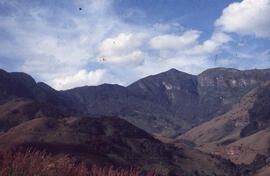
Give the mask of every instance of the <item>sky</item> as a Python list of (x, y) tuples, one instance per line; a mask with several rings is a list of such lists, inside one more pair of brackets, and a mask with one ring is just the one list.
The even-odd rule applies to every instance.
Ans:
[(105, 83), (117, 84), (126, 86), (143, 77), (166, 71), (172, 68), (195, 75), (209, 68), (220, 67), (236, 68), (241, 70), (270, 68), (270, 0), (127, 0), (4, 0), (0, 0), (0, 68), (10, 72), (24, 72), (29, 74), (39, 81), (45, 82), (57, 90), (63, 90), (86, 85), (97, 85)]

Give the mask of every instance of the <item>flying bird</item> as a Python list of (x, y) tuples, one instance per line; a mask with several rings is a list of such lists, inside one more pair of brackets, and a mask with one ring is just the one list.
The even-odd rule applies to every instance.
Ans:
[(103, 57), (101, 57), (99, 61), (101, 62), (105, 62), (107, 60)]
[(83, 8), (79, 8), (80, 12), (82, 9)]

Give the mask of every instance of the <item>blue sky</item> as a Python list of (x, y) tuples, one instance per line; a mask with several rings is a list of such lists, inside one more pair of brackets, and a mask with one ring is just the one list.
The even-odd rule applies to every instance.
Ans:
[(90, 85), (98, 85), (104, 83), (127, 85), (143, 77), (173, 68), (193, 74), (198, 74), (208, 68), (219, 67), (230, 67), (240, 69), (270, 68), (270, 0), (140, 0), (35, 0), (0, 0), (0, 68), (10, 71), (16, 71), (25, 72), (33, 76), (36, 80), (45, 82), (57, 89), (67, 89), (79, 86)]

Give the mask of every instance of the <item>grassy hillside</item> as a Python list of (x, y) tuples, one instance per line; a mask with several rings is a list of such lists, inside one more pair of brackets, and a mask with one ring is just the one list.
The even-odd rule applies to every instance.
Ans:
[(187, 140), (193, 142), (200, 150), (220, 155), (231, 160), (236, 163), (251, 163), (255, 158), (257, 154), (263, 154), (268, 155), (268, 151), (270, 146), (270, 126), (269, 122), (270, 112), (269, 114), (270, 105), (269, 107), (270, 98), (269, 94), (270, 82), (266, 82), (251, 91), (243, 97), (239, 103), (235, 104), (231, 110), (223, 115), (215, 118), (207, 122), (192, 129), (186, 133), (178, 137), (176, 141)]
[(198, 151), (185, 146), (179, 147), (178, 148), (168, 144), (164, 144), (142, 130), (119, 118), (92, 118), (71, 117), (67, 118), (56, 119), (52, 118), (38, 118), (24, 122), (17, 126), (12, 128), (6, 132), (3, 132), (0, 136), (0, 150), (6, 151), (12, 148), (17, 148), (21, 147), (26, 148), (30, 147), (40, 150), (46, 150), (51, 153), (56, 157), (61, 157), (67, 155), (78, 160), (84, 161), (88, 164), (97, 164), (102, 166), (108, 164), (120, 167), (131, 167), (141, 168), (146, 170), (150, 170), (154, 169), (157, 173), (168, 174), (173, 174), (180, 173), (187, 176), (196, 173), (202, 176), (211, 175), (238, 175), (238, 168), (233, 164), (228, 161), (208, 155), (202, 153)]

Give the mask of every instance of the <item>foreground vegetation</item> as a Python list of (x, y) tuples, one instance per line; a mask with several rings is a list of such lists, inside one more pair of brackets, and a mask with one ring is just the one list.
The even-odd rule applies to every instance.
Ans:
[(146, 172), (140, 169), (133, 169), (135, 168), (127, 169), (117, 169), (112, 167), (99, 167), (97, 166), (87, 167), (85, 163), (81, 162), (77, 162), (73, 159), (67, 157), (63, 157), (60, 159), (56, 159), (50, 155), (45, 152), (30, 150), (32, 149), (28, 149), (24, 152), (20, 151), (14, 152), (5, 152), (0, 155), (0, 175), (3, 176), (158, 176), (153, 172)]

